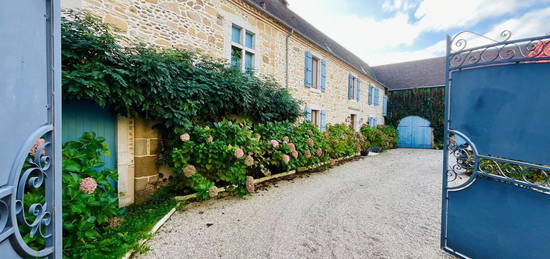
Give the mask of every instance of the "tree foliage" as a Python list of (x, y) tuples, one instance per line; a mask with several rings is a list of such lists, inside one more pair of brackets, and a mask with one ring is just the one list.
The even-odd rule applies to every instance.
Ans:
[(65, 100), (73, 100), (90, 99), (102, 106), (109, 105), (116, 113), (128, 116), (141, 116), (162, 122), (165, 128), (188, 127), (195, 123), (219, 121), (228, 116), (235, 115), (248, 118), (255, 122), (286, 121), (294, 122), (303, 113), (298, 102), (283, 88), (270, 78), (250, 75), (231, 67), (224, 61), (201, 55), (190, 51), (170, 49), (160, 49), (142, 44), (136, 44), (125, 48), (119, 44), (122, 39), (116, 38), (111, 32), (111, 27), (88, 15), (77, 13), (70, 13), (62, 21), (62, 46), (63, 96)]

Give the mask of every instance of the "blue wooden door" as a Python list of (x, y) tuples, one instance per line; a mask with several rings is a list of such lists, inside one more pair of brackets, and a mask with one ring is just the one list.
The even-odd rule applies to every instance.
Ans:
[(416, 116), (408, 116), (410, 117), (403, 118), (398, 126), (399, 136), (398, 146), (404, 148), (432, 148), (432, 130), (430, 126), (430, 122), (420, 117)]
[(105, 167), (109, 169), (116, 169), (116, 117), (111, 114), (108, 110), (100, 107), (96, 104), (90, 101), (81, 101), (77, 102), (63, 103), (62, 118), (62, 128), (63, 126), (62, 139), (63, 143), (70, 141), (78, 140), (84, 132), (94, 132), (98, 136), (104, 137), (109, 148), (110, 156), (104, 156)]

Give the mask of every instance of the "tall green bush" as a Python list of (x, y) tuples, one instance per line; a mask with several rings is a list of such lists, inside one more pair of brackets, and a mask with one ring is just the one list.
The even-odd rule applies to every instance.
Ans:
[(121, 215), (123, 210), (118, 208), (118, 200), (115, 182), (118, 178), (116, 171), (103, 169), (104, 163), (102, 159), (102, 155), (108, 155), (108, 148), (103, 137), (98, 137), (93, 133), (84, 133), (79, 140), (66, 142), (63, 146), (63, 161), (62, 165), (63, 173), (62, 179), (63, 185), (63, 248), (64, 256), (70, 258), (76, 258), (89, 257), (89, 247), (96, 247), (93, 245), (110, 226), (116, 225), (117, 217)]
[(298, 101), (293, 98), (286, 89), (281, 87), (272, 78), (263, 78), (245, 73), (229, 66), (225, 61), (197, 54), (189, 51), (170, 49), (159, 49), (143, 45), (129, 43), (130, 47), (123, 48), (118, 43), (118, 39), (111, 34), (111, 27), (90, 16), (72, 12), (64, 18), (62, 24), (62, 44), (63, 96), (65, 100), (91, 99), (102, 106), (109, 105), (116, 112), (123, 115), (140, 115), (150, 119), (159, 121), (166, 130), (178, 127), (189, 127), (193, 124), (220, 121), (227, 116), (236, 115), (246, 117), (255, 122), (294, 121), (303, 114)]

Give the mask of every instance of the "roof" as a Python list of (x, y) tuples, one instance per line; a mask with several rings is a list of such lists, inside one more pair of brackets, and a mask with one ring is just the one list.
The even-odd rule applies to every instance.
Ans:
[[(369, 65), (354, 54), (320, 31), (287, 7), (286, 1), (282, 0), (245, 0), (260, 10), (266, 13), (305, 38), (349, 65), (370, 78), (376, 80), (376, 75)], [(261, 7), (265, 5), (265, 9)]]
[(398, 63), (372, 67), (376, 74), (377, 79), (385, 85), (390, 90), (399, 90), (415, 88), (419, 88), (443, 86), (445, 85), (445, 57), (437, 57), (434, 58)]

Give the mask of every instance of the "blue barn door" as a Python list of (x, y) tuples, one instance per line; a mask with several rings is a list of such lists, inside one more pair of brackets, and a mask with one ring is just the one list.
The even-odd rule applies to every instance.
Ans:
[(104, 156), (105, 168), (112, 169), (116, 169), (116, 117), (107, 110), (90, 101), (81, 101), (77, 102), (63, 103), (62, 122), (63, 131), (62, 138), (63, 143), (78, 140), (84, 132), (94, 132), (98, 136), (104, 137), (109, 148), (110, 156)]
[(401, 120), (398, 127), (399, 137), (398, 146), (402, 148), (432, 148), (432, 130), (430, 126), (430, 122), (427, 120), (417, 116), (409, 116)]

